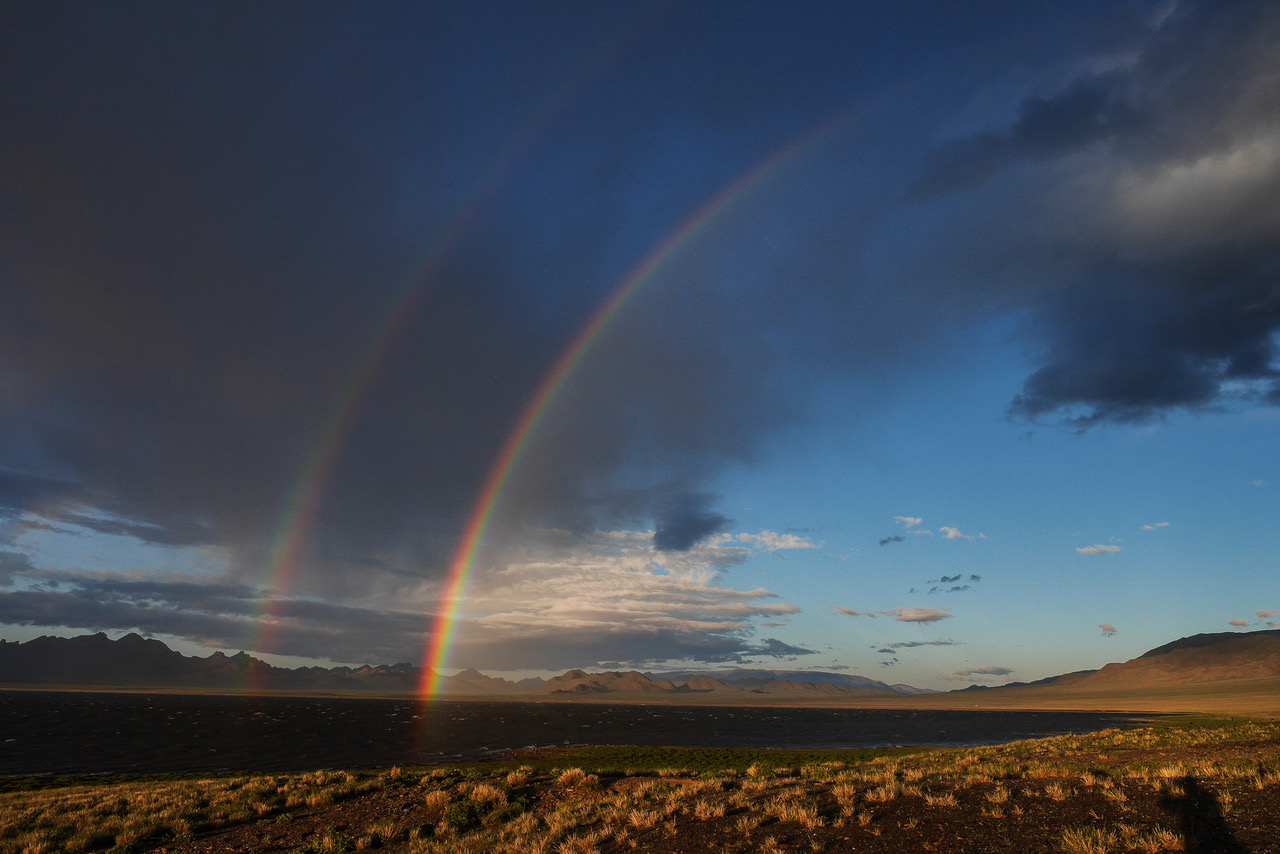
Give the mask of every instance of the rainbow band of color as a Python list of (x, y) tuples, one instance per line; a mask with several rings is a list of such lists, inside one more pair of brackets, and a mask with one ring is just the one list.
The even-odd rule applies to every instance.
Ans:
[(765, 159), (721, 191), (689, 217), (636, 268), (601, 306), (555, 363), (520, 416), (488, 474), (447, 571), (445, 585), (439, 601), (435, 623), (428, 637), (419, 695), (430, 698), (438, 694), (469, 581), (488, 526), (507, 483), (534, 433), (571, 375), (598, 338), (642, 286), (672, 257), (712, 220), (769, 175), (844, 123), (847, 114), (818, 126)]

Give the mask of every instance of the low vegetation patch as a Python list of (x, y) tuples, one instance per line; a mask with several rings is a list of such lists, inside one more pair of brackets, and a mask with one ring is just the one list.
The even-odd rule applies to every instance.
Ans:
[(1280, 852), (1280, 726), (1273, 722), (1196, 719), (1086, 735), (1063, 736), (987, 747), (882, 751), (750, 751), (590, 748), (524, 754), (509, 761), (461, 766), (362, 772), (115, 779), (8, 779), (0, 788), (0, 854), (71, 852), (198, 854), (233, 851), (290, 854), (378, 849), (409, 854), (468, 854), (472, 852), (567, 854), (794, 851), (1103, 852), (1217, 851)]

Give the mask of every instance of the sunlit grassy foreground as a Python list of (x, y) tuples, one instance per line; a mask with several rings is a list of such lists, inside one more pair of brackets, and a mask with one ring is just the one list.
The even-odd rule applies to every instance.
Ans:
[(1181, 720), (1133, 730), (1048, 738), (987, 747), (885, 751), (714, 751), (585, 747), (511, 762), (408, 770), (224, 776), (195, 779), (138, 779), (91, 782), (50, 779), (0, 780), (0, 854), (42, 854), (47, 852), (179, 850), (204, 832), (236, 826), (251, 827), (262, 841), (305, 816), (364, 799), (408, 798), (415, 810), (411, 820), (402, 820), (405, 809), (345, 831), (318, 830), (288, 851), (341, 851), (379, 847), (414, 852), (551, 852), (562, 854), (660, 848), (681, 826), (731, 839), (712, 850), (782, 851), (781, 839), (806, 838), (812, 850), (835, 850), (859, 833), (870, 839), (912, 831), (921, 820), (943, 823), (958, 818), (963, 805), (966, 819), (1012, 820), (1036, 808), (1071, 816), (1067, 805), (1088, 799), (1093, 820), (1067, 821), (1052, 831), (1059, 850), (1080, 852), (1181, 850), (1188, 847), (1175, 821), (1152, 822), (1150, 810), (1128, 811), (1141, 800), (1189, 798), (1188, 786), (1201, 787), (1224, 814), (1247, 792), (1280, 793), (1280, 723)]

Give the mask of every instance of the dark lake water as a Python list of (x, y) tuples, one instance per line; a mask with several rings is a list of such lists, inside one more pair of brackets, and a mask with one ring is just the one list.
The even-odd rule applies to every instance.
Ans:
[(408, 700), (0, 691), (0, 775), (192, 772), (223, 770), (274, 771), (391, 766), (480, 758), (511, 749), (573, 745), (631, 745), (736, 748), (860, 748), (905, 745), (992, 744), (1053, 734), (1094, 731), (1129, 724), (1128, 716), (1101, 713), (859, 710), (816, 708), (775, 708), (514, 702), (440, 701), (429, 705)]

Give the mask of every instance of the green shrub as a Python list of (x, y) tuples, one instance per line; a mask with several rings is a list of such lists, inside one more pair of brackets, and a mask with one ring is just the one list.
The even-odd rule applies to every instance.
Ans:
[(529, 811), (532, 805), (527, 795), (521, 795), (512, 799), (505, 805), (494, 811), (489, 819), (494, 823), (506, 823)]
[(467, 797), (450, 803), (445, 809), (443, 815), (444, 821), (459, 831), (466, 831), (477, 827), (481, 824), (484, 813), (483, 806)]

